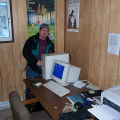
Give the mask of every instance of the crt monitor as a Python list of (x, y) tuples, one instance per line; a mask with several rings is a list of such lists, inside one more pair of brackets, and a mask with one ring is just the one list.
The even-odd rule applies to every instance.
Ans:
[(54, 60), (53, 65), (53, 67), (51, 73), (51, 78), (57, 82), (58, 83), (64, 86), (69, 84), (70, 83), (76, 82), (78, 80), (80, 72), (80, 68), (74, 66), (68, 63), (62, 61), (56, 60)]
[(51, 70), (54, 59), (62, 61), (69, 63), (69, 54), (67, 53), (50, 53), (48, 54), (42, 54), (41, 60), (42, 62), (42, 77), (46, 80), (51, 79)]

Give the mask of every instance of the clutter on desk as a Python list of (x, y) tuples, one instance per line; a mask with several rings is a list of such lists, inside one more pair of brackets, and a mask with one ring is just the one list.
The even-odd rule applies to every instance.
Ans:
[[(80, 108), (85, 108), (86, 106), (90, 106), (91, 108), (91, 104), (94, 104), (92, 101), (86, 98), (80, 94), (74, 94), (76, 95), (69, 96), (67, 97), (74, 106), (76, 103), (79, 104), (81, 104), (82, 107)], [(81, 105), (77, 105), (79, 106)]]
[[(92, 105), (95, 105), (95, 100), (96, 102), (98, 98), (100, 100), (100, 97), (98, 96), (94, 96), (94, 99), (92, 100), (90, 99), (88, 95), (90, 94), (96, 93), (96, 94), (102, 91), (90, 91), (88, 92), (83, 92), (89, 94), (86, 96), (85, 96), (82, 94), (77, 94), (69, 96), (67, 96), (67, 97), (71, 103), (72, 104), (66, 104), (65, 107), (64, 107), (62, 112), (59, 116), (59, 120), (80, 120), (84, 119), (88, 120), (86, 119), (91, 119), (90, 113), (87, 111), (87, 107), (89, 106), (92, 107)], [(97, 117), (96, 120), (98, 120)], [(100, 103), (100, 101), (98, 102)]]
[(59, 116), (59, 120), (78, 120), (91, 119), (90, 113), (85, 109), (81, 109), (81, 110), (75, 112), (61, 113)]
[(104, 91), (100, 90), (90, 90), (87, 92), (83, 92), (82, 95), (88, 99), (92, 102), (93, 102), (98, 105), (100, 105), (101, 95), (101, 93)]
[(83, 104), (84, 102), (84, 97), (80, 94), (74, 94), (76, 95), (68, 96), (67, 97), (69, 100), (73, 105), (77, 102), (79, 102)]
[(64, 106), (62, 113), (75, 112), (77, 111), (73, 104), (69, 104), (71, 103), (67, 104), (69, 103), (65, 104), (65, 108)]
[(120, 84), (118, 85), (117, 85), (106, 90), (101, 93), (101, 98), (100, 105), (97, 105), (97, 106), (87, 110), (93, 114), (93, 115), (102, 120), (120, 120)]
[(86, 88), (94, 90), (100, 90), (100, 87), (90, 84), (86, 86)]
[[(72, 104), (68, 103), (67, 103), (63, 109), (62, 113), (59, 115), (59, 120), (82, 120), (87, 119), (85, 120), (89, 119), (92, 119), (92, 117), (91, 117), (89, 112), (87, 111), (86, 106), (93, 104), (95, 103), (93, 103), (86, 98), (84, 97), (80, 94), (76, 94), (74, 95), (66, 97), (71, 101)], [(96, 120), (98, 120), (97, 118)]]
[(82, 94), (87, 98), (89, 98), (97, 96), (101, 96), (101, 93), (104, 91), (100, 90), (90, 90), (87, 92), (83, 92)]
[(101, 97), (102, 96), (95, 96), (97, 97), (93, 97), (92, 100), (98, 105), (100, 105)]

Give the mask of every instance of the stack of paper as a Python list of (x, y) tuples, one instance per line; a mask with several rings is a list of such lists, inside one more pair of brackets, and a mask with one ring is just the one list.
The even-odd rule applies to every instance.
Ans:
[(100, 105), (102, 106), (99, 105), (93, 108), (89, 109), (88, 110), (88, 111), (98, 118), (100, 120), (120, 120), (120, 112), (119, 112), (112, 108), (106, 105)]

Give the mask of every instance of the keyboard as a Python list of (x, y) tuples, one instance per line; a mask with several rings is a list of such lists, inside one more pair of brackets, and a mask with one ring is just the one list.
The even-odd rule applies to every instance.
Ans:
[(57, 95), (61, 97), (69, 93), (70, 91), (70, 90), (64, 87), (53, 81), (50, 81), (46, 83), (45, 82), (44, 86)]

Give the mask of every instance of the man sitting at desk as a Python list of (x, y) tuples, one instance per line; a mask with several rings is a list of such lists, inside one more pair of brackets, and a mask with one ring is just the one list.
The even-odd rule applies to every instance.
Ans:
[(29, 66), (29, 69), (26, 69), (26, 78), (38, 77), (41, 76), (41, 54), (53, 53), (54, 51), (54, 45), (48, 37), (47, 37), (50, 30), (49, 26), (48, 25), (44, 23), (44, 24), (41, 25), (39, 29), (39, 33), (38, 33), (35, 35), (31, 37), (26, 41), (24, 46), (23, 49), (23, 55), (27, 61), (27, 66)]
[[(23, 55), (27, 61), (26, 72), (26, 78), (30, 78), (37, 77), (41, 76), (42, 72), (41, 67), (42, 62), (41, 64), (41, 55), (44, 54), (50, 53), (54, 53), (54, 45), (48, 37), (48, 34), (50, 30), (49, 26), (45, 23), (41, 25), (39, 29), (39, 33), (38, 33), (35, 35), (31, 37), (26, 41), (24, 46), (23, 49)], [(27, 88), (25, 92), (26, 94), (27, 96)]]

